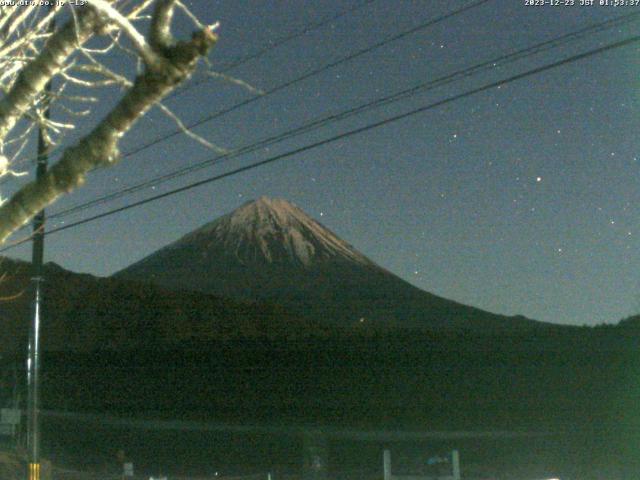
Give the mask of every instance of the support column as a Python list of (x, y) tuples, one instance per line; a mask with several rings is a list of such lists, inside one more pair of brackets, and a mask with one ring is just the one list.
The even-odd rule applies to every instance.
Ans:
[(390, 450), (385, 449), (383, 453), (383, 466), (384, 480), (392, 480), (391, 465), (391, 455)]
[(303, 437), (303, 480), (327, 480), (328, 476), (328, 446), (326, 437), (318, 433), (306, 433)]
[(454, 480), (461, 480), (460, 463), (459, 451), (457, 450), (453, 450), (452, 453), (452, 475)]

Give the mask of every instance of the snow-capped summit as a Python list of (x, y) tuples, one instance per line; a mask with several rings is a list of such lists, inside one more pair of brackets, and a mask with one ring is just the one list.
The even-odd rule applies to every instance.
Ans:
[(223, 245), (228, 252), (233, 253), (242, 263), (259, 262), (290, 262), (309, 267), (315, 262), (323, 262), (335, 260), (349, 261), (366, 265), (373, 264), (367, 258), (326, 228), (311, 218), (296, 206), (283, 199), (273, 199), (263, 196), (257, 200), (246, 203), (234, 211), (198, 229), (167, 248), (182, 248), (186, 244), (191, 244), (200, 248), (203, 256), (207, 256), (207, 251), (210, 246)]

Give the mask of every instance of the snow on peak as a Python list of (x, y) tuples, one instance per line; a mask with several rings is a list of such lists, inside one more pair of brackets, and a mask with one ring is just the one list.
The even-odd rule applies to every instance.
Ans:
[(235, 253), (238, 258), (246, 262), (259, 257), (271, 263), (283, 258), (308, 266), (319, 260), (341, 259), (366, 265), (374, 265), (371, 261), (319, 223), (314, 220), (293, 204), (283, 199), (274, 199), (263, 196), (256, 200), (246, 203), (234, 211), (199, 229), (178, 242), (199, 240), (198, 243), (215, 244), (223, 244), (225, 249)]

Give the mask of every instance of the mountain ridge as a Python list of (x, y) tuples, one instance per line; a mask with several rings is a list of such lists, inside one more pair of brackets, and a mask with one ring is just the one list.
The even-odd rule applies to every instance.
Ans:
[[(323, 326), (291, 314), (278, 305), (234, 300), (199, 292), (170, 290), (153, 284), (76, 273), (49, 262), (45, 266), (43, 299), (42, 346), (45, 351), (89, 352), (103, 350), (178, 348), (185, 345), (220, 341), (224, 342), (239, 338), (252, 339), (256, 338), (289, 340), (316, 335), (327, 335), (327, 330)], [(27, 345), (32, 297), (30, 293), (31, 263), (0, 257), (0, 267), (5, 276), (0, 285), (0, 355), (17, 353)]]

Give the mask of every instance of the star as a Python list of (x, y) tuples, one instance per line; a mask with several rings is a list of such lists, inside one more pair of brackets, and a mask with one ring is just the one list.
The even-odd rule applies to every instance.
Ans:
[(536, 176), (536, 182), (539, 183), (542, 181), (542, 177), (538, 176), (537, 178)]

